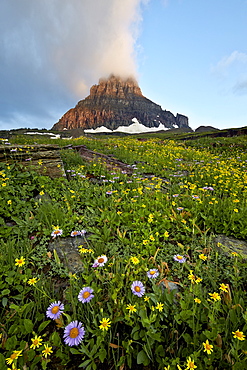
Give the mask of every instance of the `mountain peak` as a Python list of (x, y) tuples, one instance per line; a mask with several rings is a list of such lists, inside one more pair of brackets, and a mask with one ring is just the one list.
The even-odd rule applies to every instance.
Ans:
[(138, 85), (137, 81), (133, 78), (129, 77), (129, 78), (124, 79), (118, 76), (112, 75), (110, 75), (110, 77), (106, 79), (107, 78), (101, 78), (98, 85), (93, 85), (90, 90), (90, 96), (102, 96), (102, 95), (106, 96), (110, 96), (122, 98), (127, 98), (129, 94), (135, 94), (141, 96), (142, 96), (142, 93), (140, 88)]
[(103, 126), (111, 130), (115, 130), (120, 126), (131, 126), (133, 118), (137, 119), (140, 124), (150, 128), (157, 128), (161, 125), (170, 128), (188, 127), (188, 117), (177, 113), (176, 118), (171, 112), (164, 110), (160, 106), (143, 96), (142, 92), (137, 82), (133, 77), (123, 78), (111, 74), (109, 78), (100, 78), (98, 85), (93, 85), (90, 90), (90, 95), (83, 100), (79, 101), (76, 106), (64, 114), (58, 122), (54, 125), (52, 129), (57, 130), (81, 128), (86, 129), (94, 129)]

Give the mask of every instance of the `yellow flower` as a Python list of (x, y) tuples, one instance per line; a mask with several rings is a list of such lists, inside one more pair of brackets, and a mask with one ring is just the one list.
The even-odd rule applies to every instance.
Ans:
[(38, 347), (42, 345), (42, 339), (41, 337), (36, 335), (35, 338), (31, 338), (32, 343), (33, 344), (29, 347), (34, 349), (36, 348), (40, 348)]
[(237, 339), (242, 341), (245, 340), (245, 336), (242, 331), (236, 330), (238, 331), (232, 332), (232, 333), (235, 339), (236, 337)]
[(222, 283), (221, 282), (219, 289), (225, 292), (228, 292), (228, 286), (226, 284)]
[(2, 183), (2, 186), (5, 187), (6, 185), (6, 183)]
[(235, 210), (233, 211), (237, 213), (238, 211), (238, 209), (233, 209)]
[(166, 238), (170, 237), (169, 236), (169, 233), (167, 231), (162, 235)]
[(44, 164), (43, 163), (42, 160), (39, 160), (38, 163), (40, 165)]
[(196, 277), (193, 273), (193, 270), (190, 270), (190, 272), (188, 276), (188, 279), (192, 282), (190, 283), (194, 283), (196, 281)]
[(12, 202), (13, 201), (9, 200), (8, 199), (7, 204), (11, 205), (9, 204), (12, 204)]
[(11, 354), (10, 358), (7, 358), (6, 361), (8, 365), (12, 364), (14, 360), (16, 360), (20, 355), (21, 357), (21, 354), (22, 350), (20, 351), (13, 351), (12, 356)]
[(191, 359), (191, 358), (190, 356), (187, 360), (187, 366), (185, 370), (193, 369), (197, 368), (197, 367), (194, 362), (195, 361)]
[(7, 370), (19, 370), (21, 369), (17, 369), (14, 363), (12, 364), (12, 368), (7, 368)]
[(204, 261), (207, 260), (207, 256), (203, 255), (205, 254), (201, 254), (200, 253), (199, 258)]
[(147, 302), (149, 301), (150, 297), (144, 297), (144, 301)]
[(201, 282), (202, 280), (202, 278), (197, 277), (195, 280), (196, 285), (197, 284)]
[(38, 279), (35, 277), (30, 279), (29, 279), (27, 283), (30, 285), (35, 285), (37, 283)]
[(207, 354), (211, 354), (212, 351), (213, 353), (213, 345), (210, 345), (207, 339), (206, 342), (203, 342), (204, 352), (207, 352)]
[(25, 257), (24, 259), (22, 255), (19, 260), (18, 258), (16, 259), (15, 260), (16, 263), (14, 264), (19, 267), (23, 266), (25, 263)]
[(69, 272), (69, 278), (77, 280), (78, 278), (76, 275), (76, 273), (72, 274), (73, 273)]
[(41, 196), (44, 195), (44, 191), (42, 191), (44, 190), (40, 191), (40, 193), (39, 193)]
[(234, 256), (236, 256), (236, 257), (240, 255), (236, 252), (235, 252), (230, 253)]
[(130, 304), (128, 305), (127, 305), (126, 309), (129, 310), (129, 313), (132, 313), (137, 311), (136, 307), (135, 309), (136, 305), (132, 305)]
[(201, 300), (199, 298), (195, 298), (194, 301), (199, 304), (201, 303)]
[(52, 347), (48, 347), (48, 344), (44, 344), (45, 349), (42, 351), (43, 354), (46, 359), (47, 357), (47, 356), (51, 354), (52, 352), (53, 354)]
[(78, 245), (79, 252), (83, 254), (84, 253), (93, 253), (93, 250), (91, 249), (84, 248), (81, 244), (79, 247)]
[(157, 306), (155, 307), (158, 311), (159, 309), (159, 312), (162, 312), (164, 307), (164, 304), (160, 303), (157, 303)]
[(149, 239), (152, 241), (155, 241), (155, 239), (153, 235), (150, 235)]
[(210, 295), (210, 299), (213, 299), (215, 301), (220, 301), (221, 299), (220, 295), (218, 293), (214, 292), (215, 293), (207, 293)]
[(147, 245), (149, 241), (147, 240), (143, 240), (143, 245)]
[(136, 257), (131, 257), (130, 260), (134, 265), (139, 264), (140, 260)]
[(107, 331), (111, 324), (111, 322), (109, 318), (108, 319), (104, 318), (100, 321), (101, 325), (100, 324), (99, 328), (104, 331), (105, 330)]

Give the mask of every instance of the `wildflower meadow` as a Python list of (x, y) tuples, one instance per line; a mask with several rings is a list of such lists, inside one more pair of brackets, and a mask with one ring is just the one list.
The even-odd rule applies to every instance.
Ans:
[[(30, 167), (24, 167), (14, 156), (20, 150), (28, 151), (34, 139), (22, 136), (13, 138), (10, 143), (14, 148), (11, 158), (0, 163), (0, 235), (0, 370), (74, 369), (127, 370), (176, 370), (222, 370), (247, 368), (247, 312), (246, 308), (247, 252), (246, 248), (228, 249), (218, 236), (237, 239), (240, 243), (247, 239), (247, 141), (245, 136), (238, 138), (204, 138), (186, 141), (166, 139), (153, 135), (144, 138), (135, 136), (117, 137), (84, 137), (68, 140), (57, 139), (66, 175), (55, 179), (39, 174), (30, 157)], [(82, 145), (122, 161), (128, 166), (129, 172), (107, 164), (105, 159), (85, 160), (69, 146)], [(48, 139), (34, 138), (37, 143), (49, 143)], [(8, 145), (3, 139), (1, 145)]]

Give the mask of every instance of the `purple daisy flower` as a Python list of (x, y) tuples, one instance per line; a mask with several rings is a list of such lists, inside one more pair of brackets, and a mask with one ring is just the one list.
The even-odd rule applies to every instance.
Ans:
[(176, 262), (182, 263), (186, 262), (186, 258), (184, 256), (177, 254), (178, 255), (174, 255), (173, 258)]
[(82, 323), (76, 320), (74, 321), (73, 321), (65, 327), (64, 332), (64, 337), (63, 335), (64, 341), (65, 343), (70, 346), (78, 345), (83, 339), (85, 335), (85, 330), (83, 326), (82, 327)]
[(97, 264), (97, 266), (93, 266), (93, 267), (104, 266), (104, 265), (108, 260), (108, 258), (104, 255), (100, 255), (102, 256), (97, 257), (97, 259), (95, 259), (94, 264)]
[(150, 269), (147, 273), (148, 278), (153, 279), (159, 276), (159, 274), (158, 269)]
[(63, 232), (63, 230), (56, 228), (52, 231), (51, 236), (54, 238), (58, 237), (56, 236), (61, 236)]
[(93, 293), (93, 289), (89, 287), (85, 287), (79, 292), (78, 296), (78, 300), (83, 303), (86, 303), (90, 301), (94, 296), (92, 293)]
[(64, 309), (64, 306), (60, 301), (52, 303), (47, 309), (46, 314), (46, 316), (49, 318), (54, 319), (54, 320), (59, 318), (62, 313)]
[(79, 236), (81, 235), (81, 232), (79, 231), (72, 231), (71, 234), (72, 237)]
[(136, 296), (141, 297), (145, 294), (145, 288), (142, 282), (140, 281), (134, 281), (131, 286), (131, 289), (134, 295), (138, 295)]
[(111, 191), (106, 191), (106, 195), (112, 195), (113, 192)]

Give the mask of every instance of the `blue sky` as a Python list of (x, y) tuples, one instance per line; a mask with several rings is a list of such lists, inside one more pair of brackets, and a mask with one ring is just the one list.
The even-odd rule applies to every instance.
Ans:
[(240, 0), (196, 0), (167, 0), (166, 2), (158, 1), (151, 1), (145, 8), (143, 14), (142, 33), (139, 40), (142, 49), (142, 59), (139, 64), (140, 83), (143, 93), (166, 109), (188, 115), (191, 127), (195, 128), (201, 125), (211, 125), (219, 128), (247, 126), (247, 2)]
[(194, 129), (202, 125), (209, 125), (220, 128), (247, 126), (247, 0), (140, 0), (89, 0), (34, 0), (1, 0), (0, 7), (0, 129), (8, 129), (20, 127), (41, 128), (51, 128), (66, 111), (88, 95), (90, 87), (111, 72), (122, 75), (132, 74), (136, 76), (143, 93), (146, 97), (175, 114), (180, 113), (188, 116), (190, 126)]

